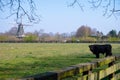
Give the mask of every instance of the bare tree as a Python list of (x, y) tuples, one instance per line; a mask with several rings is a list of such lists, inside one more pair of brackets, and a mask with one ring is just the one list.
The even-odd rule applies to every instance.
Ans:
[[(34, 21), (36, 22), (40, 20), (39, 16), (35, 14), (37, 13), (35, 12), (36, 8), (35, 1), (33, 0), (0, 0), (0, 11), (3, 12), (4, 12), (4, 11), (7, 6), (7, 10), (9, 7), (10, 13), (9, 17), (8, 15), (7, 18), (12, 16), (15, 15), (16, 15), (16, 21), (18, 21), (21, 17), (21, 16), (25, 15), (23, 16), (27, 16), (27, 18), (28, 18), (30, 22), (34, 22)], [(109, 14), (108, 17), (111, 17), (109, 16), (116, 14), (114, 13), (119, 13), (120, 11), (120, 9), (116, 8), (119, 7), (116, 5), (120, 5), (120, 0), (87, 0), (91, 5), (92, 3), (92, 7), (94, 8), (103, 7), (104, 11), (104, 15)], [(73, 2), (68, 6), (72, 6), (76, 4), (79, 5), (82, 11), (84, 10), (83, 7), (82, 3), (81, 2), (83, 1), (77, 0), (73, 0)], [(25, 6), (26, 5), (28, 6)]]
[[(120, 4), (120, 0), (87, 0), (92, 6), (92, 8), (97, 8), (102, 7), (104, 9), (104, 13), (103, 14), (105, 17), (107, 15), (109, 17), (113, 15), (116, 17), (115, 13), (116, 15), (116, 13), (120, 13), (120, 7), (118, 10), (118, 8)], [(71, 3), (71, 7), (72, 6), (76, 4), (78, 4), (83, 11), (83, 6), (82, 6), (80, 1), (78, 0), (73, 0), (73, 3)]]
[[(36, 15), (35, 10), (36, 10), (36, 6), (34, 2), (34, 0), (0, 0), (0, 11), (3, 12), (6, 10), (4, 9), (10, 10), (10, 12), (9, 16), (5, 17), (7, 18), (12, 17), (10, 16), (16, 15), (16, 22), (23, 16), (27, 16), (27, 17), (30, 22), (34, 22), (35, 21), (36, 22), (40, 20), (38, 15)], [(25, 6), (26, 5), (28, 6)]]

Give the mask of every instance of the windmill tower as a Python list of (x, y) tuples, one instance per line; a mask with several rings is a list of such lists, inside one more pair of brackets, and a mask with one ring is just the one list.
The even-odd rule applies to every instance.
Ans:
[(17, 38), (21, 38), (25, 37), (24, 33), (23, 24), (21, 23), (18, 24), (18, 29), (16, 35)]

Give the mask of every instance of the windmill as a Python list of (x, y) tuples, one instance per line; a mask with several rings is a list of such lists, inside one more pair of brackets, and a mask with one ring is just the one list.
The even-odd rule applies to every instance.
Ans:
[(17, 29), (16, 37), (20, 39), (25, 37), (24, 28), (22, 27), (27, 26), (31, 26), (33, 25), (23, 24), (22, 21), (22, 15), (21, 17), (21, 21), (16, 23), (18, 28)]

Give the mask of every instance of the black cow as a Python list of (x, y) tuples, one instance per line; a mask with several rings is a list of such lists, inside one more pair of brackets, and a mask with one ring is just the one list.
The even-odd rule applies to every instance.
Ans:
[(90, 51), (97, 56), (95, 57), (98, 58), (99, 58), (99, 54), (102, 53), (102, 54), (106, 54), (105, 57), (110, 56), (112, 56), (112, 46), (109, 44), (99, 45), (95, 44), (97, 45), (89, 45)]

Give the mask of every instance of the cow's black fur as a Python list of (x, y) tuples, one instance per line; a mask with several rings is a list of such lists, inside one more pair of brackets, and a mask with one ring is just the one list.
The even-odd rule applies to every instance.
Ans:
[(109, 44), (99, 45), (95, 44), (97, 45), (89, 45), (90, 51), (97, 56), (95, 57), (98, 58), (99, 58), (99, 54), (102, 53), (102, 54), (106, 54), (105, 57), (110, 56), (112, 56), (112, 46)]

